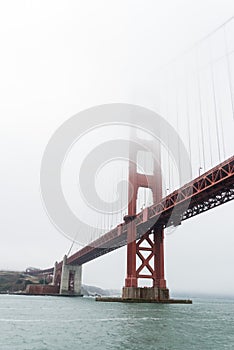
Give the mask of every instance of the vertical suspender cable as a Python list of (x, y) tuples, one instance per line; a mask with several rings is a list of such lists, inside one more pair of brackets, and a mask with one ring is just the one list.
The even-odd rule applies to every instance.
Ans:
[(109, 213), (110, 199), (110, 192), (108, 189), (107, 198), (107, 231), (109, 231), (110, 227), (110, 217)]
[(200, 73), (198, 63), (198, 52), (197, 50), (196, 65), (197, 82), (198, 90), (199, 107), (200, 123), (200, 127), (202, 146), (203, 166), (203, 170), (205, 171), (206, 167), (205, 156), (204, 139), (204, 133), (203, 118), (202, 107), (201, 90)]
[(211, 46), (210, 49), (210, 65), (211, 75), (212, 91), (214, 107), (215, 118), (216, 130), (216, 135), (218, 148), (219, 162), (221, 162), (220, 142), (219, 137), (218, 117), (217, 110), (216, 94), (215, 89), (214, 72), (212, 59), (211, 50)]
[(181, 177), (180, 175), (181, 171), (181, 165), (180, 152), (179, 133), (179, 111), (178, 94), (178, 80), (177, 73), (175, 73), (176, 79), (175, 77), (176, 83), (176, 114), (176, 125), (178, 137), (177, 147), (179, 164), (179, 185), (183, 185), (180, 183)]
[(191, 163), (191, 143), (190, 126), (190, 118), (189, 101), (189, 97), (188, 88), (189, 90), (188, 81), (188, 73), (189, 72), (185, 71), (185, 86), (186, 102), (186, 106), (187, 122), (188, 138), (189, 153), (190, 161)]
[[(170, 143), (169, 130), (167, 130), (167, 158), (168, 176), (168, 188), (170, 192), (171, 190), (171, 181), (170, 176), (171, 178), (170, 163)], [(168, 76), (168, 72), (167, 70), (166, 87), (166, 118), (169, 123), (169, 114), (168, 101), (169, 97), (168, 87), (169, 81)], [(167, 196), (167, 193), (166, 194)]]
[[(197, 130), (196, 131), (197, 138), (198, 154), (198, 159), (199, 167), (201, 167), (201, 149), (200, 138), (200, 134), (199, 129), (200, 131), (199, 125), (199, 121), (197, 116), (195, 116)], [(196, 73), (196, 69), (195, 67), (194, 76), (194, 93), (195, 95), (197, 85), (196, 82), (196, 77), (197, 71)], [(195, 178), (197, 175), (197, 169), (195, 169)], [(199, 100), (199, 95), (198, 98)]]
[(231, 76), (230, 58), (229, 57), (228, 47), (226, 31), (226, 26), (223, 27), (223, 28), (225, 47), (225, 53), (227, 68), (229, 84), (230, 95), (231, 99), (232, 115), (234, 121), (234, 96), (232, 83)]
[(205, 99), (206, 105), (207, 114), (208, 126), (208, 136), (209, 144), (210, 158), (211, 166), (213, 166), (213, 162), (212, 149), (211, 134), (211, 127), (210, 114), (208, 112), (208, 104), (207, 99)]
[(219, 107), (220, 120), (221, 136), (222, 143), (223, 153), (223, 157), (226, 158), (225, 145), (224, 136), (223, 121), (221, 109), (221, 107)]
[(106, 197), (106, 212), (105, 210), (106, 214), (106, 227), (108, 233), (109, 227), (109, 205), (110, 201), (109, 203), (110, 192), (111, 191), (107, 190)]
[(120, 177), (119, 175), (120, 179), (120, 185), (121, 183), (120, 193), (120, 211), (118, 208), (118, 223), (122, 222), (123, 214), (123, 183), (124, 179), (123, 175), (124, 171), (124, 163), (121, 167), (121, 171), (119, 171)]

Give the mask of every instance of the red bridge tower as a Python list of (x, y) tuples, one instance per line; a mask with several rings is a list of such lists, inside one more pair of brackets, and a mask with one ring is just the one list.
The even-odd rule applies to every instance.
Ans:
[[(149, 228), (139, 240), (137, 236), (135, 217), (137, 213), (137, 198), (139, 188), (147, 188), (151, 189), (154, 203), (159, 202), (162, 198), (162, 185), (161, 162), (161, 148), (158, 140), (156, 147), (152, 148), (152, 145), (155, 140), (144, 141), (146, 148), (152, 150), (154, 154), (152, 154), (153, 170), (151, 174), (141, 174), (137, 172), (138, 151), (146, 152), (140, 145), (140, 141), (133, 144), (138, 146), (130, 146), (129, 177), (129, 191), (128, 214), (124, 219), (128, 225), (127, 232), (127, 276), (125, 280), (125, 286), (123, 287), (122, 298), (126, 299), (167, 300), (169, 299), (169, 291), (166, 287), (166, 281), (164, 277), (164, 229), (156, 223), (153, 227)], [(138, 283), (140, 279), (149, 279), (153, 282), (151, 287), (139, 287)], [(140, 263), (137, 267), (137, 257)], [(147, 209), (145, 209), (145, 215), (147, 215)]]

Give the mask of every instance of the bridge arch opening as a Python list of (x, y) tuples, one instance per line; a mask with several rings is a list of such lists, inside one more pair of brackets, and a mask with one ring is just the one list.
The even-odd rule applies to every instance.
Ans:
[(150, 188), (140, 187), (138, 188), (137, 197), (137, 206), (136, 204), (137, 213), (141, 212), (144, 208), (148, 207), (153, 204), (153, 193), (151, 189)]
[(154, 171), (154, 160), (152, 154), (152, 152), (145, 151), (143, 150), (139, 150), (137, 153), (137, 172), (138, 174), (153, 175)]

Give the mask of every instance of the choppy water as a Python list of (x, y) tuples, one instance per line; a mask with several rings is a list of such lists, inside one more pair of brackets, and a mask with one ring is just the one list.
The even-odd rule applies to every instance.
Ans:
[(1, 295), (0, 300), (0, 350), (7, 350), (62, 350), (66, 349), (87, 350), (124, 349), (135, 350), (139, 349), (176, 350), (186, 350), (191, 349), (208, 350), (234, 349), (234, 300), (208, 300), (194, 299), (193, 305), (124, 304), (120, 303), (99, 303), (92, 299), (88, 298), (29, 297), (25, 296), (15, 296)]

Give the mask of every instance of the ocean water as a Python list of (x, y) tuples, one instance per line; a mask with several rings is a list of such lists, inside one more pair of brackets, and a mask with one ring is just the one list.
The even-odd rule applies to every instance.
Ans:
[(124, 349), (135, 350), (139, 349), (176, 350), (186, 350), (190, 349), (205, 350), (211, 350), (234, 349), (234, 300), (216, 299), (193, 299), (194, 303), (190, 305), (182, 305), (109, 303), (97, 302), (91, 298), (75, 298), (28, 296), (0, 295), (0, 350), (68, 350), (72, 349), (87, 350)]

